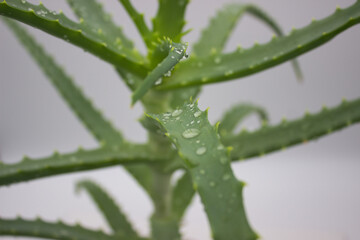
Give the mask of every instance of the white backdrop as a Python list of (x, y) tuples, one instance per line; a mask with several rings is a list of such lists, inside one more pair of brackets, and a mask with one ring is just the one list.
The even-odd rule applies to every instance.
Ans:
[[(244, 193), (246, 207), (251, 223), (265, 240), (299, 239), (356, 240), (360, 234), (360, 126), (356, 125), (323, 139), (246, 162), (234, 164), (236, 175), (248, 183)], [(203, 109), (210, 107), (209, 117), (214, 124), (225, 109), (238, 102), (245, 101), (256, 103), (268, 109), (272, 123), (277, 123), (284, 115), (291, 119), (300, 117), (307, 108), (311, 113), (320, 110), (323, 103), (332, 106), (339, 104), (342, 98), (354, 99), (360, 96), (359, 66), (360, 58), (358, 43), (360, 38), (360, 28), (355, 26), (325, 45), (299, 58), (305, 77), (304, 84), (297, 83), (289, 63), (240, 80), (205, 87), (200, 97), (200, 104)], [(88, 149), (98, 145), (72, 114), (39, 69), (5, 26), (0, 22), (0, 157), (5, 162), (16, 162), (25, 154), (34, 157), (47, 156), (55, 149), (61, 152), (72, 151), (81, 145)], [(74, 195), (74, 182), (87, 176), (104, 185), (115, 197), (140, 232), (145, 234), (149, 233), (148, 218), (153, 210), (150, 201), (139, 188), (119, 166), (101, 170), (53, 177), (0, 188), (0, 217), (14, 217), (18, 214), (30, 219), (38, 215), (51, 222), (59, 218), (69, 223), (80, 221), (86, 226), (108, 229), (94, 205), (85, 194)], [(129, 139), (136, 141), (145, 141), (145, 133), (136, 121), (142, 110), (140, 106), (130, 109), (130, 93), (119, 79), (111, 66), (73, 46), (36, 30), (30, 29), (35, 36), (58, 61), (104, 112)], [(286, 32), (292, 28), (307, 25), (313, 17), (320, 19), (332, 13), (337, 5), (347, 7), (355, 0), (306, 0), (300, 1), (278, 0), (255, 0), (251, 2), (263, 7), (280, 22)], [(192, 0), (187, 13), (188, 27), (195, 29), (184, 39), (192, 43), (198, 38), (200, 30), (220, 6), (229, 1), (221, 0)], [(259, 22), (250, 17), (244, 17), (229, 42), (226, 50), (232, 50), (239, 44), (245, 47), (251, 46), (254, 41), (266, 42), (273, 34)], [(198, 196), (184, 219), (183, 228), (184, 239), (197, 240), (210, 239), (210, 231)], [(117, 0), (106, 0), (105, 7), (124, 28), (126, 33), (134, 39), (140, 49), (145, 50), (138, 34)], [(143, 11), (148, 19), (156, 13), (156, 0), (137, 0), (135, 5)], [(61, 9), (68, 15), (73, 16), (64, 1), (42, 0), (50, 9)], [(255, 118), (251, 118), (245, 123), (251, 130), (259, 125)], [(9, 237), (0, 237), (0, 239), (14, 239)]]

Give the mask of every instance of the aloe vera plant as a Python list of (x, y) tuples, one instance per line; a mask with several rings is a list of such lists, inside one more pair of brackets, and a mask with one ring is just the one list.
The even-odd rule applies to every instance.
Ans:
[[(0, 218), (0, 236), (19, 236), (56, 239), (120, 239), (134, 240), (141, 239), (170, 240), (181, 239), (181, 222), (195, 194), (199, 195), (208, 219), (213, 239), (218, 240), (253, 240), (260, 237), (247, 219), (243, 198), (244, 183), (234, 175), (231, 163), (283, 149), (287, 147), (322, 137), (360, 121), (360, 99), (349, 101), (344, 100), (336, 107), (322, 109), (319, 113), (307, 114), (301, 118), (272, 125), (268, 124), (268, 114), (263, 108), (252, 104), (241, 103), (228, 110), (217, 124), (213, 125), (208, 121), (208, 111), (199, 109), (197, 98), (203, 85), (233, 80), (259, 72), (287, 61), (291, 61), (296, 77), (303, 79), (300, 67), (295, 58), (326, 43), (339, 34), (360, 22), (360, 0), (345, 9), (337, 8), (333, 14), (321, 20), (314, 20), (307, 26), (284, 34), (276, 22), (260, 7), (250, 4), (229, 4), (219, 11), (194, 45), (191, 54), (187, 53), (189, 45), (181, 39), (188, 32), (185, 27), (185, 14), (190, 0), (158, 0), (159, 7), (151, 27), (129, 0), (118, 0), (133, 21), (147, 49), (147, 53), (141, 53), (96, 0), (67, 0), (79, 21), (73, 21), (63, 13), (50, 10), (42, 3), (36, 5), (23, 0), (0, 0), (1, 19), (16, 36), (82, 123), (100, 144), (96, 149), (80, 149), (70, 153), (58, 153), (38, 159), (26, 157), (14, 164), (0, 164), (0, 185), (4, 186), (56, 175), (120, 165), (127, 170), (153, 201), (154, 211), (150, 219), (151, 235), (144, 237), (137, 232), (121, 209), (104, 189), (94, 181), (86, 179), (77, 183), (76, 189), (86, 191), (96, 204), (111, 229), (110, 233), (88, 229), (79, 225), (68, 225), (60, 221), (55, 223), (39, 219), (33, 220)], [(132, 105), (142, 103), (145, 113), (139, 120), (148, 133), (148, 142), (140, 144), (127, 140), (93, 105), (71, 78), (27, 31), (17, 20), (83, 49), (112, 65), (132, 93)], [(250, 14), (268, 26), (274, 33), (273, 40), (244, 49), (239, 48), (229, 53), (224, 53), (224, 46), (237, 23), (244, 14)], [(235, 128), (250, 114), (256, 114), (263, 123), (260, 128), (252, 132), (243, 131), (237, 134)], [(183, 175), (172, 185), (171, 179), (178, 169)]]

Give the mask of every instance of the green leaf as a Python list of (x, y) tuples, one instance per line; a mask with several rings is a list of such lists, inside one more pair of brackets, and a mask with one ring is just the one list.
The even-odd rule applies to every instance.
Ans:
[(151, 46), (152, 34), (144, 20), (144, 15), (137, 12), (137, 11), (133, 6), (130, 1), (131, 0), (119, 0), (135, 24), (136, 27), (143, 39), (146, 45), (149, 47)]
[(360, 122), (360, 99), (349, 102), (345, 101), (340, 105), (330, 109), (324, 108), (321, 112), (314, 114), (306, 113), (304, 117), (296, 120), (288, 121), (284, 119), (280, 124), (273, 126), (264, 125), (261, 129), (251, 132), (244, 131), (236, 136), (231, 136), (221, 139), (226, 146), (232, 146), (233, 150), (231, 154), (233, 160), (244, 159), (283, 149), (289, 146), (301, 143), (305, 143), (311, 140), (324, 136), (351, 125)]
[(65, 224), (60, 221), (56, 223), (52, 223), (46, 222), (40, 219), (35, 220), (31, 221), (18, 218), (16, 219), (0, 219), (0, 235), (5, 236), (18, 236), (31, 237), (52, 239), (63, 240), (100, 240), (121, 240), (126, 238), (120, 238), (117, 236), (112, 236), (108, 235), (101, 231), (96, 231), (87, 229), (79, 225), (74, 226), (70, 226)]
[(76, 190), (79, 191), (83, 189), (87, 191), (96, 204), (99, 209), (103, 214), (114, 233), (116, 233), (121, 236), (128, 238), (138, 238), (137, 234), (134, 230), (131, 224), (127, 219), (125, 215), (111, 197), (107, 194), (105, 190), (91, 180), (83, 180), (78, 182), (76, 186)]
[(49, 10), (42, 4), (36, 5), (20, 0), (8, 0), (0, 3), (0, 15), (12, 18), (39, 29), (61, 39), (62, 39), (82, 48), (87, 51), (116, 66), (120, 66), (137, 75), (141, 76), (145, 76), (147, 72), (144, 62), (140, 61), (132, 49), (127, 48), (119, 41), (114, 41), (104, 35), (101, 30), (93, 28), (84, 22), (76, 23), (65, 16), (61, 11), (58, 13)]
[(166, 160), (168, 156), (157, 156), (145, 145), (124, 145), (121, 147), (116, 146), (110, 147), (105, 146), (94, 150), (87, 150), (85, 151), (81, 149), (73, 153), (65, 154), (60, 154), (56, 152), (51, 156), (38, 159), (31, 159), (28, 157), (24, 157), (21, 162), (13, 164), (4, 164), (0, 165), (0, 185), (6, 185), (18, 182), (32, 180), (61, 174), (88, 170), (117, 165), (143, 164), (158, 161)]
[(184, 214), (187, 208), (190, 204), (195, 194), (195, 191), (193, 187), (192, 182), (191, 176), (189, 172), (185, 172), (182, 177), (178, 180), (172, 191), (171, 206), (171, 211), (172, 213), (178, 221), (180, 221)]
[(221, 136), (225, 136), (229, 134), (234, 134), (234, 131), (236, 127), (240, 123), (247, 117), (252, 114), (256, 114), (260, 118), (261, 122), (267, 122), (268, 120), (267, 112), (261, 107), (251, 104), (245, 103), (240, 104), (236, 105), (226, 112), (223, 117), (220, 121), (219, 132)]
[(191, 175), (193, 181), (193, 185), (199, 194), (208, 217), (212, 231), (213, 238), (217, 240), (247, 240), (256, 239), (257, 235), (253, 232), (248, 223), (243, 205), (242, 191), (244, 184), (236, 179), (231, 169), (229, 154), (222, 144), (216, 131), (210, 124), (207, 118), (207, 112), (203, 112), (198, 108), (196, 103), (188, 103), (171, 113), (167, 113), (159, 115), (154, 114), (148, 115), (166, 134), (170, 138), (177, 148), (180, 156), (186, 165)]
[(182, 58), (186, 55), (186, 51), (187, 45), (179, 43), (173, 43), (171, 41), (168, 47), (168, 56), (151, 71), (140, 86), (136, 89), (132, 96), (132, 106), (140, 99), (155, 85), (157, 81), (162, 81), (162, 77), (168, 77), (168, 75), (171, 75), (171, 72), (175, 65), (179, 63)]
[[(229, 4), (219, 11), (216, 16), (212, 18), (211, 23), (207, 28), (203, 30), (202, 34), (198, 42), (194, 46), (193, 53), (199, 57), (207, 57), (213, 54), (222, 52), (227, 41), (231, 35), (235, 27), (237, 22), (241, 19), (243, 15), (247, 13), (255, 17), (267, 25), (279, 36), (283, 36), (283, 32), (277, 22), (263, 10), (255, 5), (251, 4), (240, 4), (236, 3), (234, 4)], [(298, 79), (302, 80), (302, 74), (298, 63), (295, 59), (292, 63), (294, 68), (294, 70)]]
[(83, 94), (81, 90), (77, 87), (69, 76), (57, 64), (29, 34), (18, 24), (14, 21), (4, 19), (6, 23), (33, 58), (35, 60), (54, 86), (70, 107), (93, 135), (100, 141), (105, 141), (110, 144), (118, 144), (123, 142), (123, 139), (121, 135), (102, 115)]
[(114, 23), (110, 14), (106, 13), (102, 5), (95, 0), (67, 0), (67, 1), (73, 10), (75, 14), (79, 17), (83, 24), (91, 28), (97, 29), (109, 42), (117, 42), (122, 45), (126, 49), (132, 49), (132, 51), (128, 54), (132, 54), (134, 58), (138, 59), (139, 62), (144, 60), (134, 47), (133, 42), (126, 37), (121, 28)]
[(193, 58), (183, 62), (179, 65), (172, 75), (172, 77), (167, 79), (158, 89), (172, 89), (196, 85), (200, 85), (231, 80), (250, 75), (280, 64), (284, 62), (307, 52), (327, 42), (345, 30), (360, 22), (360, 0), (346, 9), (337, 9), (335, 13), (328, 17), (322, 20), (314, 21), (309, 25), (301, 29), (294, 30), (289, 35), (282, 37), (276, 37), (268, 43), (255, 46), (249, 49), (240, 49), (232, 53), (224, 54), (216, 54), (207, 58)]
[[(62, 96), (79, 118), (96, 138), (98, 141), (106, 142), (110, 145), (117, 145), (115, 146), (126, 144), (121, 135), (108, 121), (104, 119), (100, 112), (94, 108), (89, 100), (84, 96), (80, 90), (66, 74), (56, 63), (34, 40), (27, 32), (14, 21), (5, 19), (5, 23), (7, 23), (10, 28), (24, 45), (51, 81)], [(151, 175), (151, 172), (147, 166), (124, 166), (130, 173), (147, 192), (149, 192), (148, 182)], [(135, 79), (139, 78), (130, 73), (127, 73)], [(132, 83), (129, 79), (129, 84)]]
[(187, 0), (159, 0), (159, 6), (158, 11), (156, 16), (153, 20), (154, 34), (160, 37), (164, 36), (169, 38), (176, 42), (181, 42), (181, 36), (182, 30), (185, 24), (184, 17), (187, 5), (191, 1)]

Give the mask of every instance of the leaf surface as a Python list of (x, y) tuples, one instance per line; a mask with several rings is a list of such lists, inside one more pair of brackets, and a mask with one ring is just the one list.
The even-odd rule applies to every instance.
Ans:
[(51, 239), (64, 240), (100, 240), (121, 240), (126, 238), (120, 238), (116, 236), (112, 236), (108, 235), (101, 231), (96, 231), (87, 229), (79, 225), (73, 226), (67, 225), (61, 222), (53, 223), (46, 222), (40, 219), (35, 220), (31, 221), (18, 218), (16, 219), (0, 219), (0, 235), (5, 236), (18, 236), (31, 237)]
[(11, 18), (29, 25), (84, 49), (85, 50), (116, 66), (120, 66), (137, 75), (141, 76), (145, 76), (147, 72), (144, 62), (140, 61), (138, 57), (134, 54), (133, 49), (129, 49), (123, 46), (122, 41), (114, 41), (104, 35), (101, 30), (91, 27), (83, 22), (77, 23), (69, 19), (61, 12), (57, 13), (49, 10), (42, 4), (36, 5), (20, 0), (8, 0), (0, 2), (0, 15), (1, 15)]
[(26, 181), (67, 173), (89, 170), (123, 164), (125, 165), (138, 164), (144, 164), (160, 160), (165, 160), (166, 156), (157, 156), (150, 151), (146, 145), (129, 145), (120, 147), (116, 146), (110, 147), (103, 147), (93, 150), (84, 150), (80, 149), (74, 153), (64, 154), (60, 154), (56, 152), (51, 156), (38, 159), (32, 159), (28, 157), (24, 157), (21, 162), (13, 164), (0, 164), (0, 185), (6, 185), (19, 182)]
[(281, 123), (273, 126), (265, 125), (260, 129), (253, 132), (242, 131), (242, 132), (235, 136), (223, 137), (222, 142), (227, 146), (232, 146), (233, 150), (231, 154), (233, 160), (244, 159), (283, 149), (287, 147), (301, 143), (305, 143), (312, 140), (322, 137), (356, 123), (360, 122), (360, 99), (350, 101), (345, 101), (339, 106), (332, 108), (324, 108), (321, 112), (314, 114), (306, 113), (304, 117), (296, 120), (288, 121), (284, 119)]
[(159, 128), (163, 130), (176, 146), (179, 154), (190, 172), (194, 188), (199, 194), (209, 220), (212, 231), (213, 238), (217, 240), (243, 240), (256, 239), (257, 235), (252, 230), (247, 220), (243, 204), (243, 199), (242, 192), (244, 184), (236, 179), (231, 168), (229, 154), (220, 141), (219, 137), (214, 127), (211, 126), (207, 118), (207, 113), (200, 110), (196, 103), (188, 103), (171, 113), (167, 113), (158, 115), (154, 114), (148, 115)]
[(172, 75), (172, 77), (167, 79), (158, 89), (172, 89), (232, 80), (250, 75), (280, 64), (303, 54), (311, 50), (324, 44), (345, 30), (360, 22), (360, 0), (346, 9), (337, 9), (335, 13), (324, 19), (316, 21), (301, 29), (294, 30), (288, 35), (281, 37), (275, 37), (270, 42), (263, 44), (255, 44), (252, 48), (246, 49), (239, 49), (235, 52), (223, 54), (215, 54), (207, 58), (192, 58), (179, 64), (176, 71)]

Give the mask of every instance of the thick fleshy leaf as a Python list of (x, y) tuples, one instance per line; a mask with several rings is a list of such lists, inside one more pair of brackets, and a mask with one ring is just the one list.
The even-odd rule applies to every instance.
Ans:
[(47, 54), (44, 50), (19, 24), (12, 20), (3, 19), (6, 21), (4, 21), (10, 28), (21, 42), (49, 79), (54, 86), (70, 107), (93, 135), (94, 135), (97, 140), (101, 141), (105, 141), (110, 144), (118, 144), (123, 142), (123, 139), (121, 135), (102, 115), (97, 109), (95, 109), (90, 100), (88, 100), (81, 90), (64, 71), (61, 67), (57, 65), (53, 58)]
[(79, 191), (83, 189), (86, 190), (96, 204), (99, 209), (100, 210), (113, 231), (115, 233), (120, 236), (128, 238), (138, 238), (138, 234), (135, 231), (125, 215), (114, 201), (108, 194), (104, 189), (94, 182), (90, 180), (83, 180), (78, 182), (76, 186), (76, 190)]
[(146, 45), (149, 47), (151, 46), (152, 34), (147, 25), (144, 19), (144, 15), (137, 12), (137, 11), (133, 6), (130, 1), (131, 0), (119, 0), (133, 21), (143, 39)]
[(17, 20), (46, 32), (52, 35), (82, 48), (87, 51), (116, 66), (120, 66), (136, 75), (145, 76), (148, 70), (146, 68), (143, 61), (134, 53), (133, 49), (128, 49), (119, 41), (114, 41), (106, 37), (99, 29), (93, 28), (84, 22), (77, 23), (69, 19), (61, 12), (58, 13), (48, 10), (41, 2), (38, 6), (21, 0), (8, 0), (0, 2), (0, 15), (2, 15)]
[(247, 49), (239, 49), (233, 53), (221, 54), (215, 54), (207, 58), (193, 58), (179, 64), (176, 70), (158, 89), (174, 89), (178, 88), (232, 80), (259, 72), (294, 58), (322, 45), (330, 40), (343, 31), (360, 22), (360, 0), (346, 9), (338, 8), (334, 14), (322, 20), (314, 21), (309, 25), (303, 28), (292, 31), (289, 35), (281, 37), (275, 37), (269, 42), (265, 44), (257, 44), (251, 48)]
[(176, 146), (180, 155), (187, 167), (191, 175), (194, 187), (199, 194), (208, 217), (212, 231), (213, 238), (217, 240), (247, 240), (256, 239), (257, 235), (252, 231), (247, 220), (243, 204), (243, 199), (242, 192), (244, 184), (236, 179), (231, 169), (229, 153), (222, 144), (215, 128), (211, 126), (207, 118), (207, 112), (202, 112), (198, 107), (196, 103), (188, 103), (171, 113), (167, 113), (159, 115), (148, 115), (159, 128), (163, 130)]
[(60, 154), (56, 152), (51, 156), (38, 159), (32, 159), (28, 157), (24, 157), (21, 162), (13, 164), (0, 164), (0, 185), (6, 185), (18, 182), (27, 181), (61, 174), (89, 170), (117, 165), (145, 164), (157, 161), (166, 160), (167, 156), (157, 156), (150, 151), (147, 146), (139, 145), (124, 145), (121, 147), (102, 147), (98, 149), (85, 151), (80, 149), (76, 152), (68, 154)]
[[(223, 51), (224, 47), (235, 27), (237, 22), (239, 22), (243, 15), (247, 13), (253, 16), (261, 21), (265, 24), (269, 26), (278, 36), (283, 36), (283, 32), (277, 22), (262, 9), (256, 5), (250, 4), (241, 4), (235, 3), (233, 4), (229, 4), (219, 11), (215, 17), (211, 19), (210, 25), (205, 29), (204, 29), (200, 38), (198, 42), (194, 46), (193, 53), (199, 57), (206, 57)], [(302, 74), (298, 63), (295, 59), (292, 63), (297, 77), (300, 81), (302, 78)]]
[(108, 235), (101, 231), (96, 231), (87, 229), (79, 225), (74, 226), (66, 225), (60, 221), (53, 223), (46, 222), (40, 219), (30, 221), (19, 218), (15, 219), (0, 219), (0, 236), (18, 236), (31, 237), (51, 239), (64, 240), (105, 240), (128, 240), (128, 238), (119, 238), (119, 236), (114, 236)]
[(244, 119), (250, 115), (254, 114), (258, 115), (261, 122), (265, 122), (268, 121), (268, 117), (266, 111), (262, 108), (258, 106), (251, 104), (244, 103), (236, 105), (227, 111), (226, 112), (220, 121), (219, 132), (221, 136), (225, 136), (229, 134), (234, 134), (235, 129)]
[(140, 99), (154, 86), (157, 81), (161, 82), (163, 77), (169, 77), (171, 74), (171, 72), (175, 66), (177, 64), (184, 58), (186, 54), (186, 50), (187, 46), (185, 44), (169, 42), (168, 49), (168, 56), (159, 63), (148, 75), (143, 82), (135, 91), (132, 96), (132, 105), (136, 103)]
[(176, 42), (181, 42), (182, 31), (185, 24), (185, 20), (184, 18), (187, 6), (190, 1), (188, 0), (159, 0), (159, 6), (157, 14), (155, 18), (153, 19), (154, 33), (156, 35), (159, 37), (168, 37)]
[(82, 24), (86, 25), (90, 28), (94, 28), (98, 30), (109, 42), (117, 42), (127, 49), (133, 49), (132, 53), (136, 59), (137, 57), (141, 62), (142, 58), (138, 52), (134, 48), (133, 42), (126, 37), (121, 28), (114, 23), (110, 14), (106, 13), (101, 3), (97, 2), (97, 0), (67, 0), (74, 12), (79, 18)]
[(360, 122), (360, 99), (348, 102), (344, 100), (342, 104), (333, 108), (324, 108), (321, 112), (314, 114), (306, 113), (304, 117), (296, 120), (288, 121), (284, 119), (280, 124), (272, 126), (265, 125), (260, 129), (253, 132), (242, 131), (241, 133), (236, 136), (223, 137), (222, 142), (227, 146), (232, 146), (233, 150), (231, 154), (233, 160), (245, 159), (256, 156), (260, 156), (267, 153), (283, 149), (287, 147), (301, 143), (305, 143), (311, 140), (324, 136), (351, 125)]

